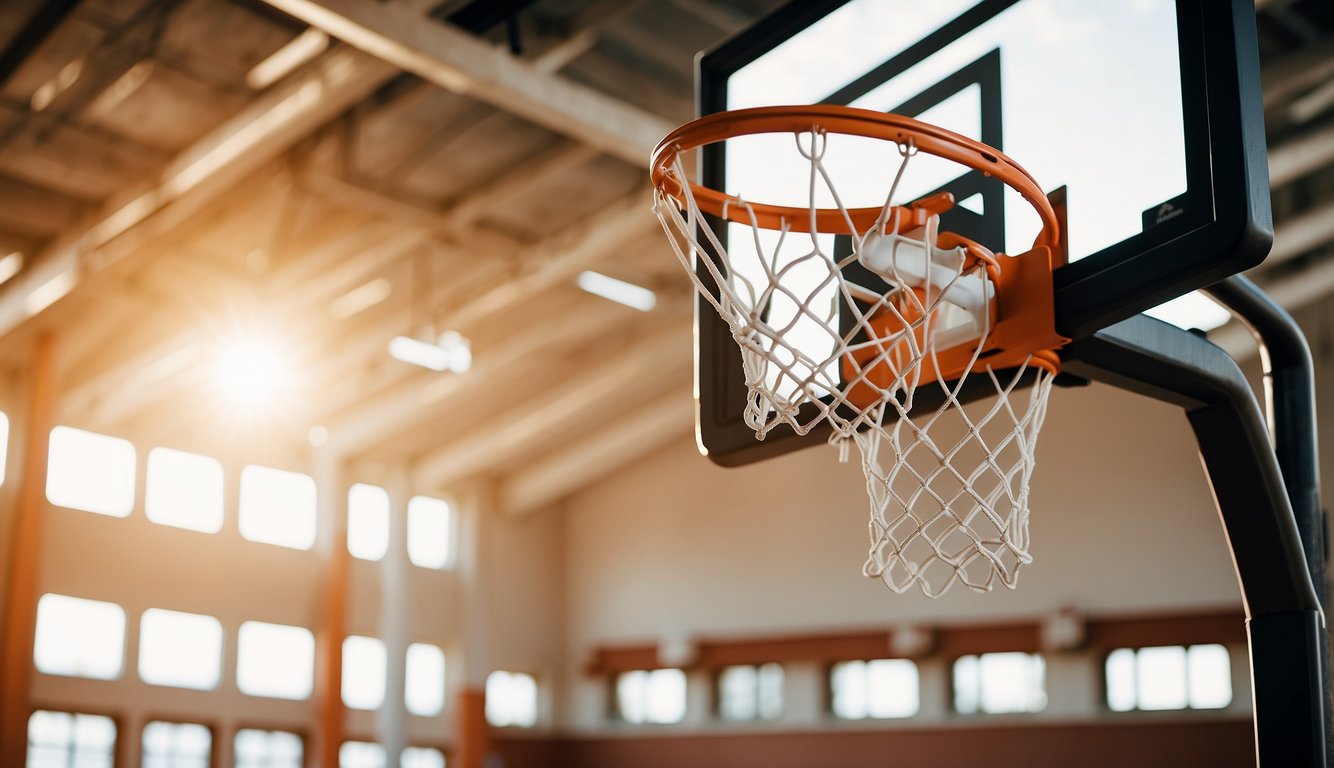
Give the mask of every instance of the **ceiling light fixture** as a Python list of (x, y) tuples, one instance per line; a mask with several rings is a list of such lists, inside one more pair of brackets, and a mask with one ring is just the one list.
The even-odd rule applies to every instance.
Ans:
[(0, 259), (0, 284), (3, 284), (15, 276), (21, 269), (24, 262), (24, 258), (22, 252), (12, 252)]
[(403, 362), (436, 371), (449, 371), (455, 373), (465, 373), (471, 366), (472, 358), (469, 341), (456, 332), (446, 331), (436, 344), (407, 336), (399, 336), (392, 339), (389, 344), (389, 352), (392, 357)]
[(656, 296), (652, 290), (593, 271), (584, 271), (577, 278), (578, 287), (587, 292), (643, 312), (651, 311), (656, 304)]

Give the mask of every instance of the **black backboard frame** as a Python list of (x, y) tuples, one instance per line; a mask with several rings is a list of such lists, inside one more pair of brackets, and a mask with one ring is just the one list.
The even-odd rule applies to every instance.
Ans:
[[(1269, 250), (1273, 236), (1253, 3), (1247, 0), (1176, 0), (1185, 136), (1188, 193), (1181, 200), (1185, 214), (1055, 271), (1055, 327), (1065, 335), (1076, 340), (1177, 296), (1205, 286), (1260, 263)], [(718, 465), (741, 466), (824, 442), (828, 429), (817, 428), (804, 438), (786, 430), (775, 430), (761, 443), (741, 418), (746, 394), (738, 351), (725, 324), (702, 297), (697, 303), (697, 436), (700, 448)], [(795, 0), (697, 59), (698, 110), (701, 115), (726, 110), (729, 76), (850, 0)], [(1017, 0), (985, 0), (825, 100), (845, 104), (891, 76), (923, 60), (956, 38), (1016, 4)], [(723, 145), (710, 145), (700, 152), (699, 178), (710, 187), (725, 188)]]

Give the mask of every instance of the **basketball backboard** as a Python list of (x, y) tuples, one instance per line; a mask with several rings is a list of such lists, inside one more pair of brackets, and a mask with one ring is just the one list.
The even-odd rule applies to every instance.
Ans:
[[(1262, 261), (1272, 237), (1252, 4), (1243, 0), (942, 0), (928, 4), (876, 0), (797, 0), (700, 57), (698, 71), (700, 114), (762, 106), (822, 103), (849, 105), (918, 118), (1000, 149), (1027, 169), (1049, 195), (1060, 196), (1065, 212), (1068, 265), (1054, 272), (1056, 328), (1076, 339)], [(698, 430), (701, 449), (720, 465), (742, 465), (821, 441), (818, 433), (804, 438), (778, 431), (759, 443), (741, 416), (746, 393), (739, 355), (726, 326), (706, 302), (697, 311)], [(942, 167), (940, 173), (920, 173), (902, 190), (905, 201), (948, 190), (958, 201), (941, 225), (1010, 254), (1025, 250), (1039, 227), (1031, 209), (995, 177)], [(700, 152), (700, 181), (746, 200), (804, 205), (803, 164), (784, 168), (790, 135), (710, 145)], [(885, 161), (859, 153), (842, 171), (842, 179), (865, 171), (865, 199), (848, 205), (879, 205)]]

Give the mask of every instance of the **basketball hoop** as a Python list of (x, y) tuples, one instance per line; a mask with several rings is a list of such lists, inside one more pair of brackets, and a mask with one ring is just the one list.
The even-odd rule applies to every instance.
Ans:
[[(897, 115), (830, 105), (746, 109), (715, 114), (688, 123), (663, 139), (651, 157), (656, 209), (673, 249), (701, 294), (727, 322), (741, 351), (747, 390), (745, 420), (759, 439), (783, 423), (801, 435), (826, 422), (844, 460), (851, 441), (860, 451), (870, 503), (870, 553), (862, 572), (900, 593), (916, 585), (928, 596), (939, 596), (957, 581), (976, 591), (989, 591), (997, 581), (1013, 589), (1020, 566), (1029, 562), (1028, 501), (1036, 441), (1059, 360), (1054, 350), (1066, 342), (1052, 327), (1052, 270), (1063, 259), (1057, 215), (1033, 177), (999, 151), (941, 128)], [(1029, 202), (1041, 225), (1032, 248), (1016, 257), (997, 252), (1004, 243), (981, 243), (941, 229), (941, 218), (956, 202), (947, 192), (900, 204), (900, 188), (920, 152), (999, 179)], [(791, 134), (807, 175), (806, 206), (785, 206), (749, 201), (689, 182), (681, 155), (708, 144), (759, 134)], [(835, 135), (886, 141), (897, 149), (894, 162), (882, 169), (876, 206), (847, 207), (824, 157)], [(962, 407), (967, 380), (987, 382), (997, 399), (975, 411)], [(850, 240), (850, 253), (837, 257), (830, 235)], [(924, 408), (917, 393), (931, 388), (939, 406)], [(728, 225), (735, 230), (729, 242), (719, 231)]]

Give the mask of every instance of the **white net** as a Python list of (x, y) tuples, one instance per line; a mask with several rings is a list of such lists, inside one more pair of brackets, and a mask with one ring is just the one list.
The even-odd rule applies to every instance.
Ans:
[[(1016, 368), (996, 372), (981, 362), (995, 319), (995, 277), (1004, 262), (976, 244), (939, 230), (940, 203), (895, 204), (900, 185), (918, 153), (911, 142), (899, 146), (897, 168), (886, 169), (884, 203), (873, 225), (859, 231), (822, 160), (828, 139), (818, 128), (795, 136), (798, 150), (808, 166), (809, 221), (766, 229), (749, 202), (731, 200), (749, 223), (733, 224), (726, 243), (705, 220), (678, 155), (670, 171), (681, 191), (679, 197), (659, 190), (655, 208), (674, 250), (698, 289), (728, 324), (741, 351), (748, 394), (743, 416), (759, 440), (782, 423), (803, 435), (822, 422), (832, 427), (831, 441), (846, 460), (849, 442), (859, 447), (870, 504), (870, 551), (862, 572), (901, 593), (915, 586), (934, 598), (958, 582), (975, 591), (988, 591), (998, 582), (1014, 588), (1020, 566), (1030, 562), (1028, 524), (1029, 481), (1054, 370), (1031, 357)], [(817, 227), (818, 200), (833, 200), (847, 245), (838, 247), (827, 223)], [(981, 382), (995, 398), (963, 406)]]

